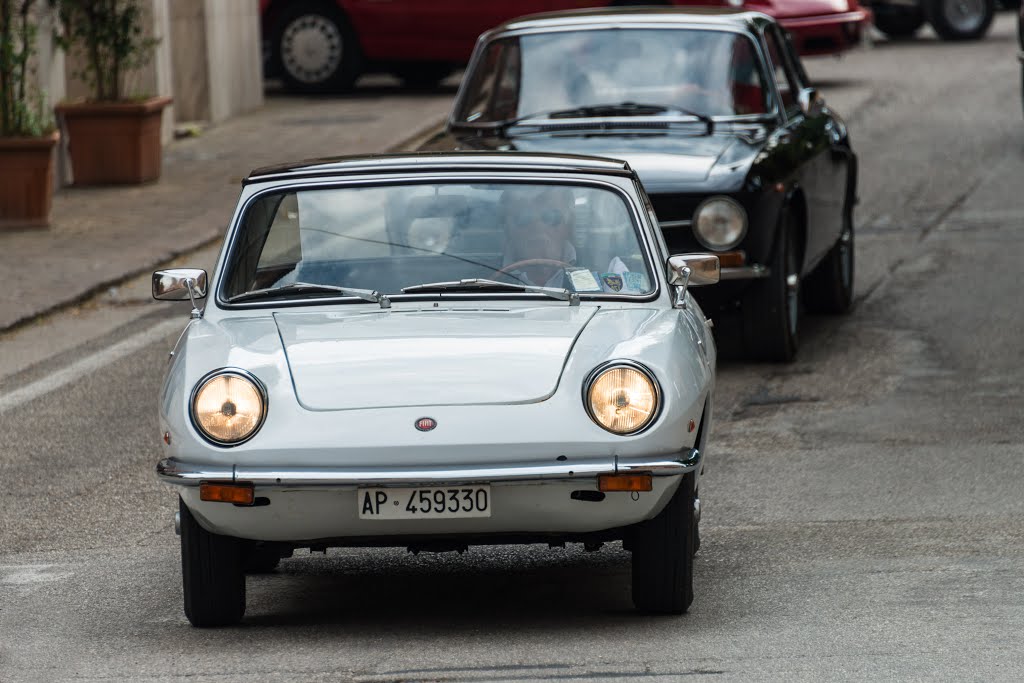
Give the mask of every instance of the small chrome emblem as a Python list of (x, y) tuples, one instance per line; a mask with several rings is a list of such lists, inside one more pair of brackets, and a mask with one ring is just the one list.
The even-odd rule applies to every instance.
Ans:
[(437, 426), (437, 422), (432, 418), (426, 417), (418, 419), (415, 423), (416, 429), (422, 432), (431, 431)]

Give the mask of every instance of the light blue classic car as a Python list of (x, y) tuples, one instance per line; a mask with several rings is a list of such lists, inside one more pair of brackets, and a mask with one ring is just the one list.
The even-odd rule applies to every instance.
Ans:
[(700, 514), (698, 481), (711, 421), (716, 353), (708, 323), (686, 288), (718, 281), (718, 257), (702, 254), (669, 255), (647, 196), (627, 163), (602, 158), (537, 154), (453, 154), (342, 158), (261, 169), (247, 177), (213, 278), (194, 268), (155, 272), (154, 297), (196, 301), (211, 294), (203, 311), (194, 302), (192, 318), (172, 353), (160, 399), (160, 428), (165, 446), (156, 473), (178, 490), (185, 612), (194, 626), (230, 625), (244, 616), (246, 572), (270, 570), (297, 547), (400, 546), (420, 551), (463, 549), (477, 544), (623, 541), (632, 554), (634, 604), (643, 611), (680, 613), (689, 607)]

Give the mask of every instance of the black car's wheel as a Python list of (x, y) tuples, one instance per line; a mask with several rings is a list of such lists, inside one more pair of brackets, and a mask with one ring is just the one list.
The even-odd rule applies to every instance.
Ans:
[(643, 523), (636, 528), (631, 539), (632, 557), (632, 598), (635, 606), (640, 612), (678, 614), (686, 612), (693, 600), (693, 569), (696, 540), (695, 489), (696, 472), (685, 474), (678, 489), (664, 509), (654, 518)]
[(222, 626), (234, 624), (241, 620), (245, 610), (245, 576), (243, 572), (243, 542), (238, 539), (211, 533), (202, 528), (194, 518), (185, 504), (179, 498), (182, 569), (185, 613), (192, 625), (198, 627)]
[(403, 82), (406, 87), (417, 89), (426, 89), (435, 88), (454, 71), (451, 65), (435, 63), (411, 63), (396, 66), (392, 69), (392, 73)]
[(744, 343), (748, 355), (753, 359), (779, 362), (788, 362), (794, 360), (798, 347), (798, 337), (801, 308), (799, 252), (796, 237), (796, 227), (792, 212), (785, 210), (781, 218), (774, 254), (769, 265), (770, 273), (768, 277), (752, 284), (743, 300)]
[(854, 281), (854, 232), (852, 216), (848, 215), (844, 217), (843, 230), (839, 238), (822, 261), (805, 280), (802, 285), (805, 303), (808, 310), (815, 313), (842, 314), (849, 312), (853, 303)]
[(874, 26), (891, 38), (900, 39), (912, 37), (925, 23), (926, 19), (923, 11), (919, 6), (885, 5), (875, 9)]
[(276, 61), (280, 66), (282, 77), (288, 89), (298, 92), (317, 92), (340, 91), (350, 88), (362, 70), (362, 57), (357, 38), (346, 17), (333, 2), (307, 0), (288, 4), (274, 20), (273, 50)]
[(928, 21), (939, 36), (946, 40), (972, 40), (981, 38), (987, 33), (995, 14), (995, 0), (926, 0), (925, 13)]

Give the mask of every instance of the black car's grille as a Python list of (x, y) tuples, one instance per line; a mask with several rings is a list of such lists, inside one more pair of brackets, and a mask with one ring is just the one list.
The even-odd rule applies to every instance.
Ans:
[(693, 236), (691, 225), (693, 214), (702, 197), (695, 197), (683, 195), (656, 195), (649, 195), (654, 208), (670, 251), (676, 253), (701, 250), (702, 248)]

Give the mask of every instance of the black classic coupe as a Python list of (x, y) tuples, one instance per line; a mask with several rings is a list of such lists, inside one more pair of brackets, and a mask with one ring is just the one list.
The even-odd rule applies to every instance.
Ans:
[(801, 311), (841, 314), (851, 308), (854, 271), (853, 211), (856, 200), (857, 161), (843, 120), (827, 107), (809, 81), (786, 33), (769, 17), (760, 13), (725, 9), (647, 9), (588, 10), (540, 14), (506, 22), (480, 37), (444, 131), (423, 144), (422, 150), (515, 150), (584, 154), (624, 159), (639, 173), (672, 254), (708, 250), (720, 256), (722, 286), (699, 293), (700, 306), (741, 346), (747, 357), (787, 362), (796, 356)]

